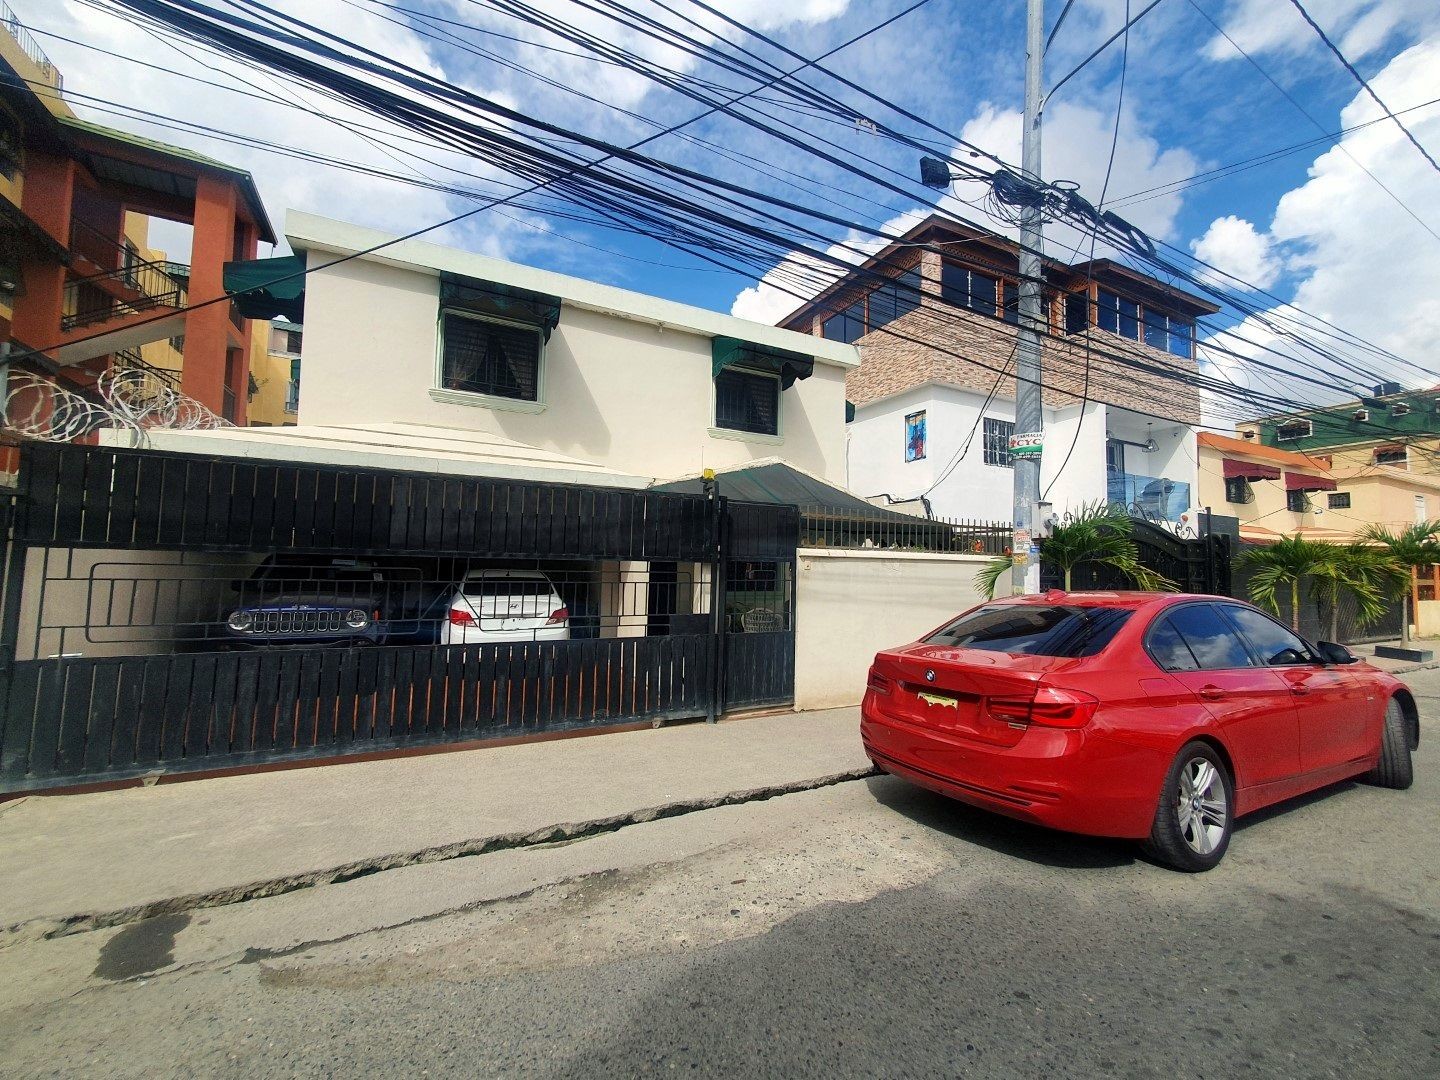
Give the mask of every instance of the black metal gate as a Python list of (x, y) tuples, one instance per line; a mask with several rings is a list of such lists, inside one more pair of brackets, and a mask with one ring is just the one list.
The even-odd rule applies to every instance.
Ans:
[[(1231, 595), (1231, 537), (1213, 532), (1197, 538), (1182, 537), (1154, 523), (1140, 519), (1132, 519), (1132, 536), (1142, 565), (1165, 576), (1182, 592), (1221, 595)], [(1072, 588), (1077, 589), (1131, 589), (1135, 585), (1122, 574), (1110, 567), (1094, 563), (1080, 563), (1072, 571)], [(1044, 547), (1042, 542), (1042, 586), (1048, 588), (1060, 588), (1063, 580), (1056, 569), (1044, 562)]]
[(801, 515), (797, 506), (728, 502), (723, 538), (726, 556), (723, 607), (726, 631), (722, 645), (724, 681), (721, 700), (724, 710), (751, 709), (794, 703), (795, 627), (795, 565)]
[[(0, 790), (32, 790), (84, 782), (598, 727), (659, 718), (695, 717), (793, 700), (795, 508), (734, 505), (702, 496), (220, 458), (84, 446), (26, 445), (8, 556), (0, 646)], [(256, 568), (278, 560), (375, 565), (389, 575), (397, 561), (427, 567), (409, 587), (466, 579), (474, 566), (535, 566), (553, 580), (571, 630), (568, 639), (453, 644), (418, 615), (397, 632), (348, 647), (245, 648), (216, 640), (216, 620)]]

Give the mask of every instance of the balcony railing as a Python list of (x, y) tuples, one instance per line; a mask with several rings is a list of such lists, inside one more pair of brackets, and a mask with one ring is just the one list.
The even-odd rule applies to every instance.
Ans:
[(180, 388), (180, 378), (178, 372), (151, 364), (144, 360), (138, 349), (125, 349), (112, 354), (111, 370), (117, 373), (134, 372), (153, 380), (170, 389), (178, 392)]
[(0, 0), (0, 24), (15, 40), (25, 55), (37, 65), (46, 81), (58, 90), (62, 89), (63, 81), (61, 74), (9, 6)]
[(160, 307), (180, 308), (186, 305), (188, 293), (186, 284), (164, 270), (165, 262), (134, 264), (88, 277), (70, 280), (65, 287), (61, 329), (65, 331), (127, 315), (145, 312)]
[(1181, 515), (1190, 508), (1190, 483), (1164, 478), (1116, 472), (1109, 472), (1107, 479), (1107, 495), (1109, 503), (1126, 507), (1138, 516), (1177, 523)]

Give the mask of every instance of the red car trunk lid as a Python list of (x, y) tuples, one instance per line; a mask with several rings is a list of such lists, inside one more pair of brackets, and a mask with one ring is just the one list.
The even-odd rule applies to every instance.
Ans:
[(1075, 664), (1070, 658), (1014, 654), (941, 645), (923, 644), (877, 655), (873, 671), (888, 684), (888, 692), (876, 694), (875, 707), (896, 720), (1004, 747), (1016, 745), (1029, 725), (1019, 704), (1033, 700), (1044, 676), (1059, 667)]

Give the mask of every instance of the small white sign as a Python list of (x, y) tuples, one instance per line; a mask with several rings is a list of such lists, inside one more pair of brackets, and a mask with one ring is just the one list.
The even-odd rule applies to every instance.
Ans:
[(1043, 432), (1013, 433), (1008, 440), (1008, 446), (1011, 457), (1024, 459), (1040, 457), (1042, 452), (1043, 438)]

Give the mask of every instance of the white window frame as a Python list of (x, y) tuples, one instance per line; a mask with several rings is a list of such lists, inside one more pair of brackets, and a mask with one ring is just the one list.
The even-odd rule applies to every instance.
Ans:
[[(428, 394), (433, 400), (444, 403), (531, 414), (543, 412), (548, 406), (546, 395), (546, 355), (548, 343), (541, 327), (532, 323), (483, 314), (456, 307), (442, 307), (437, 317), (433, 384)], [(535, 332), (538, 342), (536, 388), (536, 401), (530, 401), (444, 387), (444, 320), (448, 314), (480, 322), (510, 326)]]
[(772, 379), (776, 385), (776, 431), (774, 435), (727, 428), (719, 426), (717, 381), (713, 376), (710, 381), (711, 393), (710, 417), (712, 422), (707, 433), (713, 438), (773, 445), (784, 443), (784, 388), (779, 374), (738, 365), (732, 365), (725, 369)]

